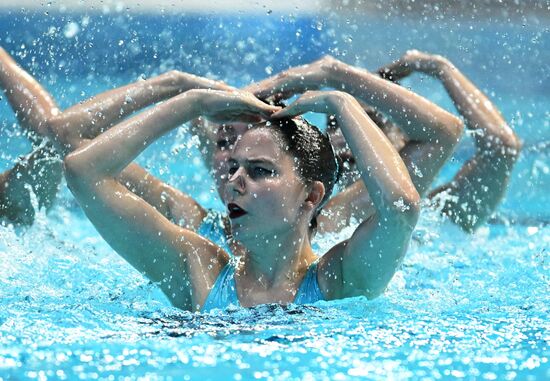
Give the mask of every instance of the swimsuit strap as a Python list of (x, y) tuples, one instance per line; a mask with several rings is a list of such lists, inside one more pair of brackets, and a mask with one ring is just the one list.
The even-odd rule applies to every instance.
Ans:
[(324, 297), (321, 291), (318, 282), (317, 275), (318, 259), (312, 264), (311, 264), (296, 294), (294, 302), (296, 304), (309, 304), (314, 303), (320, 300), (324, 300)]
[(222, 270), (218, 276), (214, 285), (210, 291), (204, 304), (201, 309), (202, 312), (208, 311), (217, 308), (223, 309), (232, 304), (237, 306), (241, 305), (239, 304), (235, 281), (234, 277), (235, 273), (235, 266), (230, 261)]

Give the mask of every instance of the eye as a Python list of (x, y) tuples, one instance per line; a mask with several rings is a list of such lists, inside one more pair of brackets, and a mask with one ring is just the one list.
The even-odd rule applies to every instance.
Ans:
[(253, 176), (258, 177), (262, 177), (273, 176), (275, 171), (261, 167), (254, 167), (252, 171)]

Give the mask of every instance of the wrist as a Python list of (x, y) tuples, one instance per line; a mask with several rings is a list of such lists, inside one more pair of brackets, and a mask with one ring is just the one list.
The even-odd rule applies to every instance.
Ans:
[(436, 66), (437, 69), (436, 69), (435, 73), (438, 79), (442, 80), (450, 77), (455, 69), (454, 65), (447, 59), (445, 57), (441, 56), (436, 56), (435, 62)]
[(181, 95), (185, 100), (188, 110), (189, 120), (198, 118), (205, 115), (204, 111), (205, 109), (205, 93), (209, 90), (199, 89), (191, 89), (186, 91)]
[(341, 87), (342, 81), (345, 77), (346, 71), (346, 64), (332, 57), (328, 56), (323, 59), (324, 63), (320, 66), (322, 71), (324, 81), (326, 86), (337, 89)]

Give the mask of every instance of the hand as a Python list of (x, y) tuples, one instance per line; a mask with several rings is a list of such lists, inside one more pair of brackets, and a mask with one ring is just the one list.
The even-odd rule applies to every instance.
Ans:
[(424, 53), (417, 50), (408, 50), (402, 57), (390, 64), (382, 67), (378, 70), (379, 76), (394, 82), (406, 77), (416, 71), (424, 73), (431, 76), (437, 77), (441, 75), (444, 67), (448, 62), (443, 56)]
[(270, 118), (273, 114), (282, 108), (269, 105), (259, 100), (251, 94), (243, 91), (198, 90), (192, 90), (189, 92), (198, 97), (199, 114), (214, 122), (219, 123), (234, 121), (238, 121), (247, 123), (256, 122)]
[(326, 56), (309, 64), (292, 68), (260, 82), (251, 84), (243, 89), (263, 99), (270, 99), (277, 101), (290, 98), (294, 95), (303, 93), (309, 90), (317, 90), (328, 85), (331, 69), (340, 62), (330, 56)]
[(354, 103), (358, 108), (362, 108), (353, 97), (346, 93), (338, 91), (307, 91), (299, 98), (294, 102), (285, 108), (275, 113), (270, 117), (275, 118), (284, 118), (297, 116), (309, 112), (329, 114), (339, 114), (339, 106), (349, 102)]

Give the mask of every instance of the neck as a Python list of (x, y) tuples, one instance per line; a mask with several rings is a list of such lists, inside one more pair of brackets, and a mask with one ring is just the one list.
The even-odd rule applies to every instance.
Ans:
[(311, 248), (307, 232), (298, 228), (291, 229), (281, 234), (272, 234), (259, 237), (254, 239), (254, 242), (246, 242), (242, 263), (242, 265), (239, 270), (239, 275), (256, 283), (268, 289), (275, 285), (285, 285), (297, 278), (299, 274), (305, 272), (307, 268), (316, 258)]

